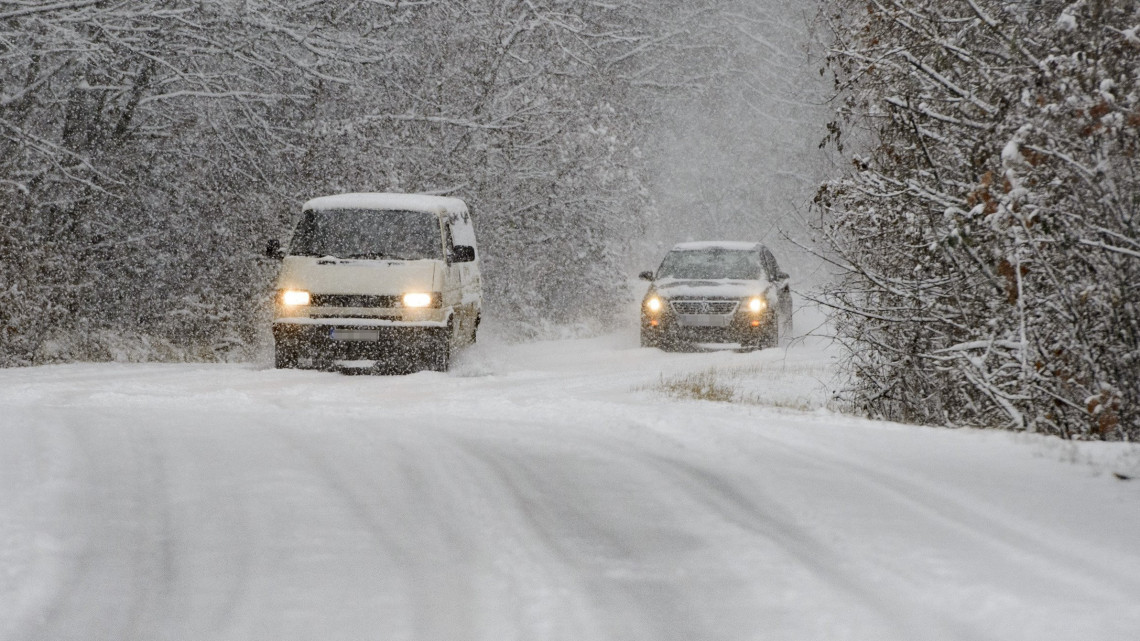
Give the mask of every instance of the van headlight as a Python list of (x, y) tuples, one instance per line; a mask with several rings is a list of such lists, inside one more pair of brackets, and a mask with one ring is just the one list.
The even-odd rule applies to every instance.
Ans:
[(645, 305), (648, 311), (653, 312), (658, 312), (662, 310), (663, 304), (661, 298), (654, 296), (649, 298), (645, 301)]
[(424, 308), (433, 306), (434, 296), (429, 293), (414, 292), (404, 294), (402, 298), (403, 306), (407, 308)]
[(754, 313), (759, 313), (764, 311), (767, 307), (767, 302), (765, 298), (761, 297), (753, 297), (748, 302), (748, 309)]
[(280, 299), (285, 306), (305, 306), (310, 304), (311, 300), (311, 296), (308, 291), (300, 290), (286, 290), (282, 292)]

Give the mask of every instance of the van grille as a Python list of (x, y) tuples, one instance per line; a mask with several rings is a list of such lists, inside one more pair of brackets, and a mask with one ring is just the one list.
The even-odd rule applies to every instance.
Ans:
[(393, 308), (398, 306), (400, 302), (400, 296), (388, 295), (313, 294), (311, 298), (311, 306), (316, 307), (372, 308)]
[(703, 314), (710, 315), (725, 315), (735, 313), (740, 301), (732, 300), (676, 300), (671, 302), (674, 312), (680, 315), (698, 315)]

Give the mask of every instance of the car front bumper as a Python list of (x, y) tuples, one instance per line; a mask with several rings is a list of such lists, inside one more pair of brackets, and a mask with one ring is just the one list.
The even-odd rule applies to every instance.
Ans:
[(776, 319), (774, 312), (768, 311), (762, 314), (754, 315), (739, 313), (732, 315), (710, 315), (706, 318), (684, 317), (670, 313), (653, 316), (643, 312), (641, 316), (641, 334), (659, 345), (708, 344), (738, 344), (744, 346), (759, 345), (774, 335)]

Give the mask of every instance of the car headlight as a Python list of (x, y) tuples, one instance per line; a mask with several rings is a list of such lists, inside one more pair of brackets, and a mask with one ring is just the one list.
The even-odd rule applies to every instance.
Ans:
[(645, 301), (645, 305), (647, 309), (651, 312), (658, 312), (662, 309), (663, 305), (662, 300), (658, 297), (654, 296), (649, 298)]
[(748, 309), (754, 313), (759, 313), (764, 311), (767, 307), (767, 302), (765, 298), (761, 297), (752, 297), (748, 303)]
[(403, 306), (407, 308), (423, 308), (432, 306), (433, 300), (433, 296), (428, 293), (414, 292), (404, 294), (402, 298)]
[(311, 296), (309, 292), (301, 290), (286, 290), (282, 292), (280, 300), (285, 306), (302, 306), (309, 305), (311, 301)]

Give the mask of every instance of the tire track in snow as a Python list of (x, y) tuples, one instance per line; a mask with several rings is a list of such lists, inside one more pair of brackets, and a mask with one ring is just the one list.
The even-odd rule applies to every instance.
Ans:
[[(68, 638), (78, 612), (82, 621), (81, 627), (94, 638), (141, 638), (137, 631), (146, 616), (153, 611), (170, 585), (172, 552), (168, 547), (169, 523), (162, 505), (150, 492), (163, 486), (161, 466), (133, 440), (118, 438), (99, 424), (90, 423), (83, 426), (62, 426), (74, 448), (71, 459), (77, 465), (69, 479), (68, 498), (74, 529), (63, 536), (73, 540), (86, 535), (76, 548), (65, 544), (62, 557), (64, 574), (51, 601), (43, 605), (42, 615), (30, 624), (32, 638)], [(124, 469), (130, 469), (129, 475), (122, 475)]]
[[(1119, 593), (1140, 595), (1140, 579), (1119, 566), (1084, 551), (1079, 541), (1063, 540), (1043, 534), (1039, 525), (1022, 521), (1009, 514), (997, 514), (993, 508), (982, 508), (963, 492), (953, 490), (953, 485), (929, 481), (913, 474), (892, 470), (889, 461), (876, 461), (873, 467), (870, 461), (855, 458), (849, 451), (824, 447), (818, 440), (812, 444), (810, 450), (799, 448), (768, 433), (759, 432), (758, 436), (782, 448), (789, 455), (804, 461), (826, 461), (829, 466), (845, 470), (849, 478), (866, 484), (905, 507), (913, 514), (995, 550), (995, 557), (1016, 561), (1039, 579), (1061, 579), (1069, 584), (1074, 593), (1103, 591), (1108, 583), (1115, 583)], [(1064, 575), (1056, 575), (1055, 570), (1061, 570)]]
[[(484, 464), (455, 442), (453, 435), (429, 425), (388, 425), (367, 429), (356, 427), (338, 431), (340, 438), (321, 445), (312, 434), (286, 433), (295, 454), (309, 462), (303, 468), (312, 472), (328, 490), (329, 500), (342, 502), (351, 519), (365, 527), (374, 552), (385, 560), (384, 581), (371, 586), (380, 595), (394, 595), (399, 604), (384, 616), (386, 639), (550, 639), (549, 633), (562, 624), (532, 614), (544, 594), (562, 580), (544, 564), (518, 552), (525, 547), (506, 543), (511, 540), (510, 517), (495, 510), (504, 489), (488, 478)], [(579, 639), (590, 623), (581, 619), (567, 628), (566, 639)], [(347, 441), (354, 443), (350, 451), (343, 449)]]
[[(763, 483), (753, 479), (729, 483), (729, 475), (722, 470), (715, 474), (706, 467), (670, 458), (660, 458), (657, 465), (670, 470), (670, 482), (689, 494), (693, 501), (707, 506), (712, 514), (730, 524), (774, 544), (802, 570), (818, 579), (824, 591), (833, 590), (843, 596), (835, 601), (848, 601), (860, 604), (871, 617), (862, 623), (871, 629), (874, 638), (916, 639), (921, 638), (976, 640), (982, 638), (978, 630), (966, 628), (954, 620), (929, 612), (915, 614), (899, 610), (899, 593), (873, 589), (858, 563), (847, 557), (799, 524), (799, 520), (785, 508), (785, 504), (763, 490)], [(821, 612), (828, 612), (827, 600), (820, 604)], [(825, 638), (834, 635), (837, 630), (828, 630)], [(866, 616), (855, 613), (856, 619)]]
[[(424, 460), (424, 453), (404, 445), (400, 434), (404, 429), (387, 430), (392, 426), (377, 426), (377, 431), (388, 431), (387, 438), (358, 429), (343, 430), (339, 436), (351, 438), (356, 445), (349, 451), (330, 452), (328, 444), (317, 447), (312, 436), (288, 430), (283, 433), (295, 454), (309, 463), (304, 468), (320, 479), (331, 500), (342, 504), (348, 520), (361, 526), (370, 545), (359, 560), (371, 566), (376, 580), (370, 587), (382, 603), (388, 602), (389, 613), (382, 618), (389, 624), (385, 634), (398, 639), (464, 639), (476, 628), (474, 612), (456, 610), (468, 605), (468, 587), (458, 584), (452, 571), (462, 562), (462, 551), (466, 548), (444, 520), (430, 518), (431, 507), (438, 511), (440, 485), (430, 483), (428, 471), (439, 463)], [(409, 512), (407, 506), (417, 506), (429, 513)]]
[[(576, 502), (565, 494), (593, 474), (583, 466), (578, 469), (560, 469), (559, 463), (579, 458), (611, 461), (608, 468), (627, 471), (624, 476), (611, 473), (610, 487), (637, 486), (647, 489), (641, 500), (655, 504), (670, 524), (657, 529), (685, 532), (686, 525), (676, 522), (677, 515), (705, 513), (704, 521), (726, 523), (747, 534), (743, 547), (763, 547), (770, 556), (795, 558), (800, 569), (816, 577), (815, 582), (864, 605), (865, 613), (855, 615), (863, 627), (875, 630), (878, 638), (913, 639), (941, 627), (944, 638), (977, 639), (977, 634), (937, 614), (898, 618), (896, 594), (868, 594), (856, 571), (842, 570), (847, 561), (794, 525), (794, 518), (778, 509), (777, 502), (749, 499), (729, 482), (725, 470), (710, 471), (716, 456), (698, 463), (684, 462), (696, 458), (691, 449), (677, 448), (678, 441), (666, 437), (662, 446), (651, 447), (642, 420), (612, 425), (613, 405), (594, 401), (576, 401), (569, 411), (564, 398), (553, 411), (543, 410), (542, 395), (528, 386), (526, 395), (496, 409), (501, 420), (513, 426), (499, 428), (516, 440), (525, 434), (533, 449), (562, 451), (541, 463), (534, 463), (535, 455), (516, 444), (513, 450), (498, 453), (488, 449), (479, 455), (497, 469), (503, 487), (512, 489), (519, 514), (527, 515), (532, 529), (558, 563), (570, 568), (597, 565), (598, 558), (630, 559), (639, 545), (628, 541), (636, 529), (622, 519), (623, 509), (589, 509), (601, 491), (589, 485)], [(683, 597), (672, 598), (668, 581), (664, 589), (637, 604), (633, 594), (593, 589), (606, 595), (604, 600), (630, 602), (624, 611), (639, 613), (648, 632), (636, 636), (628, 629), (601, 638), (682, 638), (685, 630), (708, 639), (717, 622), (677, 616), (676, 612), (701, 612), (683, 601), (694, 593), (690, 588)], [(739, 481), (759, 496), (760, 479)], [(734, 560), (725, 557), (714, 572), (734, 567)], [(610, 424), (588, 424), (593, 416), (610, 419)], [(508, 418), (521, 412), (533, 418), (522, 422)], [(552, 380), (542, 386), (551, 392), (559, 388)], [(738, 582), (746, 590), (748, 579), (742, 577)], [(568, 532), (567, 523), (583, 532)], [(674, 603), (658, 608), (654, 601)], [(657, 493), (672, 497), (663, 503)], [(663, 486), (676, 491), (660, 492)]]
[[(723, 637), (717, 636), (719, 619), (737, 617), (761, 624), (742, 613), (779, 610), (769, 595), (749, 595), (749, 590), (768, 590), (782, 585), (769, 571), (786, 569), (785, 562), (792, 559), (795, 580), (783, 589), (815, 594), (832, 589), (863, 605), (864, 613), (844, 612), (843, 617), (856, 617), (863, 631), (873, 630), (877, 638), (911, 639), (944, 627), (942, 638), (978, 638), (951, 622), (912, 618), (897, 624), (896, 604), (885, 595), (867, 594), (858, 577), (835, 552), (809, 537), (777, 503), (761, 496), (754, 479), (733, 479), (731, 473), (672, 458), (673, 452), (646, 451), (637, 445), (613, 440), (611, 435), (568, 430), (563, 435), (573, 434), (572, 446), (529, 438), (529, 447), (499, 452), (482, 445), (477, 456), (497, 471), (532, 532), (556, 565), (588, 571), (576, 580), (576, 591), (592, 595), (595, 610), (621, 604), (624, 612), (638, 616), (641, 628), (609, 630), (599, 638), (646, 639), (737, 639), (741, 626), (727, 626)], [(716, 579), (698, 589), (685, 571), (697, 570)], [(770, 630), (765, 638), (797, 638), (802, 631), (794, 627), (783, 637)], [(719, 593), (718, 599), (693, 599), (711, 591)], [(834, 636), (838, 628), (821, 629), (821, 637)], [(607, 493), (624, 494), (615, 506)], [(733, 558), (744, 549), (753, 559)], [(576, 458), (580, 463), (574, 467), (562, 467)], [(565, 451), (542, 454), (542, 448)], [(768, 572), (751, 574), (750, 568)]]
[[(679, 577), (669, 569), (673, 560), (665, 552), (684, 555), (686, 548), (699, 547), (699, 542), (680, 532), (663, 544), (662, 533), (668, 533), (668, 525), (646, 523), (629, 505), (614, 505), (612, 501), (625, 502), (619, 488), (631, 485), (623, 476), (610, 474), (615, 468), (598, 460), (596, 452), (568, 452), (557, 457), (515, 444), (503, 450), (503, 441), (465, 443), (475, 461), (491, 475), (495, 493), (503, 497), (497, 502), (514, 508), (503, 516), (517, 534), (512, 538), (527, 551), (531, 567), (538, 566), (550, 592), (563, 595), (563, 603), (545, 603), (551, 614), (573, 622), (552, 639), (713, 639), (690, 600), (693, 595), (681, 589)], [(619, 629), (611, 629), (615, 618), (601, 614), (615, 609), (625, 613)], [(592, 626), (593, 634), (579, 626)]]
[[(525, 363), (513, 374), (466, 379), (432, 375), (367, 380), (301, 373), (211, 368), (154, 368), (116, 369), (115, 381), (103, 382), (98, 366), (75, 372), (30, 371), (48, 384), (0, 400), (37, 421), (29, 432), (72, 436), (63, 410), (44, 411), (62, 396), (74, 424), (80, 412), (109, 410), (99, 429), (79, 432), (88, 441), (49, 455), (73, 464), (65, 487), (53, 487), (43, 522), (56, 529), (78, 526), (64, 553), (57, 553), (53, 625), (21, 628), (18, 639), (95, 638), (328, 639), (586, 641), (790, 639), (1061, 639), (1038, 626), (1010, 629), (1008, 616), (974, 617), (937, 600), (959, 598), (930, 575), (927, 554), (940, 541), (964, 541), (946, 554), (959, 581), (992, 582), (1021, 600), (1042, 596), (1042, 588), (1066, 593), (1025, 604), (1060, 609), (1094, 589), (1136, 594), (1135, 555), (1112, 567), (1112, 548), (1070, 551), (1071, 530), (1007, 517), (981, 496), (922, 469), (842, 438), (815, 417), (687, 402), (651, 402), (627, 390), (657, 359), (641, 353), (631, 368), (618, 354), (596, 371), (587, 353), (555, 372)], [(107, 522), (66, 511), (84, 501), (106, 502)], [(124, 427), (140, 417), (170, 424), (143, 436)], [(850, 421), (858, 439), (882, 432), (878, 426)], [(115, 532), (136, 545), (132, 552), (104, 543)], [(1073, 618), (1071, 630), (1105, 631), (1110, 627)], [(1123, 625), (1138, 618), (1102, 605), (1089, 614), (1116, 614)], [(1009, 581), (1041, 582), (1041, 589), (1012, 587)], [(947, 539), (903, 540), (915, 532)], [(1041, 620), (1068, 623), (1067, 611)], [(121, 595), (98, 588), (121, 583)], [(206, 592), (224, 594), (225, 608)]]
[[(1126, 566), (1120, 567), (1081, 549), (1081, 541), (1050, 536), (1051, 529), (985, 508), (980, 511), (969, 493), (954, 488), (953, 483), (931, 481), (893, 467), (889, 458), (863, 458), (852, 449), (814, 434), (806, 437), (794, 428), (743, 430), (729, 422), (717, 421), (707, 426), (718, 439), (725, 438), (738, 445), (732, 456), (734, 466), (764, 467), (774, 462), (796, 463), (812, 473), (802, 476), (826, 504), (833, 489), (847, 496), (862, 510), (879, 503), (889, 508), (878, 516), (887, 516), (902, 525), (897, 532), (881, 529), (887, 538), (924, 528), (934, 533), (929, 540), (899, 541), (898, 554), (912, 554), (927, 550), (912, 566), (867, 542), (841, 537), (831, 546), (838, 557), (855, 566), (855, 585), (883, 589), (886, 602), (909, 602), (908, 610), (924, 611), (947, 626), (947, 632), (963, 639), (1004, 638), (1003, 632), (963, 624), (972, 608), (991, 607), (1020, 608), (1032, 603), (1008, 603), (1009, 598), (1025, 599), (1031, 591), (1022, 586), (1049, 586), (1056, 591), (1082, 596), (1091, 602), (1096, 594), (1111, 598), (1140, 593), (1140, 584)], [(956, 579), (963, 603), (933, 602), (914, 586)], [(798, 523), (806, 534), (823, 528), (830, 531), (869, 515), (849, 511), (841, 521), (830, 523), (806, 516), (811, 510), (799, 509), (789, 523)], [(961, 548), (965, 539), (980, 552), (970, 555), (966, 566), (954, 550), (947, 553), (947, 560), (956, 559), (945, 571), (950, 577), (938, 577), (938, 567), (923, 568), (937, 558), (940, 543), (950, 543), (949, 548)], [(665, 439), (674, 439), (682, 451), (701, 446), (693, 437), (654, 427)], [(1085, 616), (1077, 600), (1070, 607), (1072, 617)], [(801, 498), (809, 503), (816, 500), (806, 493)], [(1027, 619), (1019, 625), (1041, 624)], [(869, 566), (863, 558), (880, 563)], [(762, 416), (780, 414), (764, 410)], [(1131, 608), (1134, 618), (1140, 608)], [(919, 627), (922, 620), (912, 618)], [(1043, 633), (1056, 631), (1040, 628)]]

